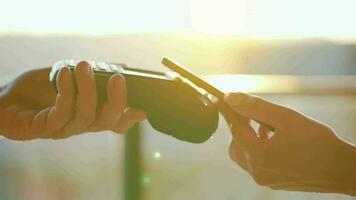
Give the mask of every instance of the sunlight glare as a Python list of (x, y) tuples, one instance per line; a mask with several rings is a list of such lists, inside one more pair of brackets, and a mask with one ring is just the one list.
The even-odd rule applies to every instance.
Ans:
[(297, 38), (314, 37), (337, 38), (356, 38), (356, 26), (353, 26), (356, 15), (354, 11), (356, 1), (352, 0), (335, 1), (315, 0), (272, 0), (268, 1), (254, 0), (173, 0), (169, 1), (161, 0), (148, 1), (136, 0), (95, 0), (91, 1), (79, 0), (56, 0), (52, 1), (42, 0), (25, 1), (21, 0), (0, 0), (0, 32), (61, 33), (108, 34), (129, 33), (150, 33), (165, 32), (174, 33), (178, 32), (201, 33), (222, 36), (233, 36), (259, 38)]
[(193, 30), (199, 32), (212, 34), (223, 35), (236, 35), (240, 34), (245, 22), (246, 14), (245, 0), (190, 0), (190, 8), (191, 22)]
[(233, 92), (256, 93), (267, 93), (271, 91), (287, 93), (294, 92), (298, 90), (298, 83), (293, 76), (285, 75), (271, 75), (267, 76), (259, 75), (243, 75), (231, 74), (227, 74), (222, 76), (220, 75), (210, 75), (206, 77), (206, 80), (225, 92)]

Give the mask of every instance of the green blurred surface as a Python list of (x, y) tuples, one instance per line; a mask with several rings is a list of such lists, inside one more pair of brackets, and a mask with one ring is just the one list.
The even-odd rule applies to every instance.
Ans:
[(141, 186), (141, 150), (140, 125), (136, 125), (131, 128), (125, 138), (125, 152), (124, 163), (125, 167), (124, 174), (125, 179), (124, 180), (124, 200), (138, 200), (142, 199)]

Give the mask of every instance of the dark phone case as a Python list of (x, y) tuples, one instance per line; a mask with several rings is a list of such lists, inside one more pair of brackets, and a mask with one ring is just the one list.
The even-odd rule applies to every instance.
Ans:
[[(195, 143), (201, 143), (210, 138), (217, 128), (218, 118), (218, 111), (210, 100), (188, 84), (179, 80), (167, 78), (164, 73), (157, 72), (124, 67), (124, 71), (120, 72), (115, 71), (94, 69), (94, 72), (97, 85), (98, 103), (99, 108), (105, 103), (107, 98), (106, 91), (107, 82), (111, 75), (118, 73), (124, 75), (127, 85), (127, 94), (128, 106), (130, 107), (143, 109), (147, 114), (147, 118), (153, 128), (161, 132), (172, 136), (178, 139)], [(51, 71), (50, 80), (55, 85), (57, 74), (62, 67), (67, 66), (74, 70), (75, 65), (63, 61), (55, 64)]]

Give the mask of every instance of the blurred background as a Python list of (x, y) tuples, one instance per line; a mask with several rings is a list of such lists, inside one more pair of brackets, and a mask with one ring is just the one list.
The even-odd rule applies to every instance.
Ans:
[[(0, 85), (4, 84), (26, 70), (50, 66), (58, 60), (67, 58), (117, 62), (126, 62), (129, 66), (162, 71), (167, 70), (159, 64), (161, 56), (170, 56), (199, 74), (203, 74), (213, 84), (225, 91), (242, 91), (256, 94), (275, 102), (294, 108), (333, 127), (340, 136), (349, 142), (356, 143), (356, 26), (354, 26), (356, 1), (350, 0), (313, 0), (269, 0), (173, 0), (169, 1), (159, 0), (144, 1), (136, 0), (60, 0), (0, 0)], [(28, 142), (16, 142), (0, 138), (0, 199), (10, 200), (31, 199), (126, 199), (160, 200), (203, 199), (207, 200), (262, 199), (272, 200), (287, 199), (356, 199), (345, 195), (274, 191), (257, 185), (245, 172), (230, 160), (227, 153), (230, 137), (226, 123), (221, 119), (214, 137), (202, 144), (192, 144), (180, 141), (155, 131), (146, 121), (141, 124), (138, 131), (133, 130), (130, 139), (107, 132), (72, 137), (63, 141), (39, 140)]]

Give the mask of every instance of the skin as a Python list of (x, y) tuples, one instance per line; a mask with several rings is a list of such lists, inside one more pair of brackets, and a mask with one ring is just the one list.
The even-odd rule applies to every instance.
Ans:
[[(356, 147), (340, 139), (331, 128), (302, 114), (290, 109), (267, 101), (261, 98), (241, 93), (232, 93), (225, 96), (224, 101), (224, 105), (228, 105), (231, 109), (222, 108), (222, 112), (226, 120), (230, 126), (233, 137), (229, 150), (230, 157), (241, 167), (249, 173), (257, 184), (280, 190), (335, 193), (341, 193), (356, 196)], [(255, 131), (250, 124), (251, 119), (266, 123), (276, 128), (272, 136), (268, 128), (262, 125)]]
[[(231, 158), (252, 176), (257, 183), (274, 189), (298, 191), (321, 192), (331, 192), (356, 195), (356, 147), (338, 138), (332, 129), (291, 109), (274, 104), (258, 97), (240, 93), (227, 94), (223, 103), (218, 101), (218, 105), (228, 105), (231, 109), (222, 106), (221, 110), (231, 129), (233, 137), (229, 150)], [(137, 122), (145, 119), (145, 114), (142, 110), (127, 108), (125, 78), (120, 75), (115, 75), (110, 78), (107, 88), (108, 100), (100, 110), (96, 108), (96, 86), (92, 70), (87, 62), (80, 62), (75, 69), (74, 75), (67, 67), (62, 69), (57, 78), (58, 95), (48, 79), (50, 69), (33, 70), (25, 73), (0, 89), (0, 133), (5, 137), (15, 140), (28, 140), (42, 138), (61, 139), (88, 132), (94, 132), (104, 130), (111, 130), (117, 133), (124, 133)], [(277, 129), (270, 138), (269, 131), (265, 126), (261, 125), (256, 133), (250, 125), (251, 118), (273, 126)], [(78, 92), (74, 93), (76, 84)]]
[[(62, 69), (57, 77), (57, 81), (58, 95), (48, 79), (50, 68), (30, 71), (23, 74), (0, 89), (0, 134), (7, 138), (15, 140), (28, 140), (42, 138), (61, 139), (88, 132), (94, 132), (104, 130), (111, 130), (117, 133), (124, 133), (136, 123), (145, 119), (145, 113), (141, 110), (127, 107), (126, 100), (126, 87), (125, 78), (120, 75), (113, 75), (110, 79), (107, 86), (108, 100), (101, 109), (97, 109), (97, 102), (96, 85), (92, 70), (88, 62), (81, 61), (76, 67), (73, 74), (67, 67)], [(75, 84), (77, 87), (77, 93), (75, 93)]]

